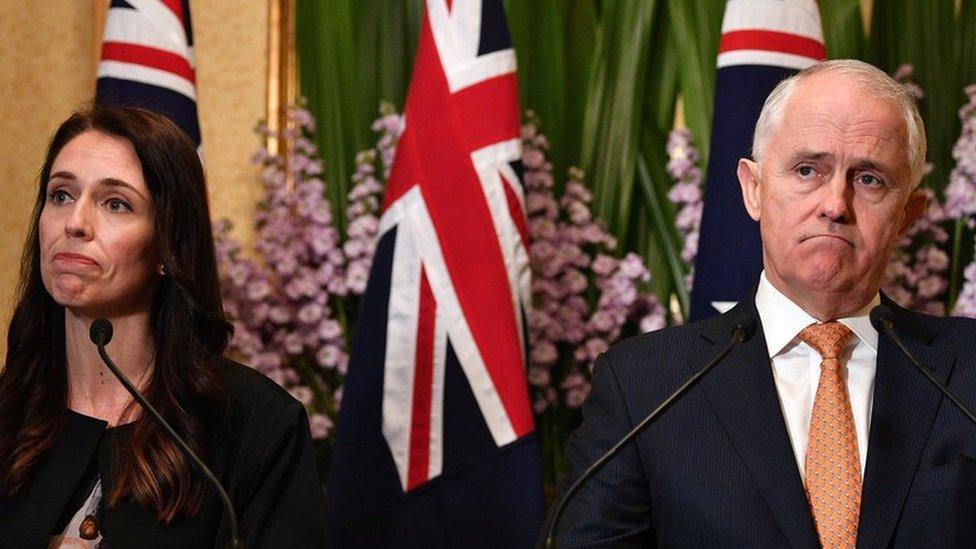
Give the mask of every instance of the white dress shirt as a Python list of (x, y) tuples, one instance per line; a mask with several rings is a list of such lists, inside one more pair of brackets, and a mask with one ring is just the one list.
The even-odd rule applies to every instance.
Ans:
[[(785, 421), (801, 477), (805, 482), (805, 460), (811, 416), (820, 375), (821, 355), (797, 337), (801, 330), (817, 321), (772, 285), (763, 271), (755, 298), (771, 361), (774, 379)], [(855, 335), (845, 350), (846, 364), (846, 380), (857, 438), (862, 479), (866, 462), (877, 358), (878, 333), (870, 323), (869, 311), (880, 303), (880, 296), (876, 296), (871, 302), (852, 316), (836, 320), (848, 327)]]

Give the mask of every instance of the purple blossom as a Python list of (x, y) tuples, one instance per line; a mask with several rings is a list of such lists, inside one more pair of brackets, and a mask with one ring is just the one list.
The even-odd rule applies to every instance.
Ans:
[(683, 237), (681, 257), (687, 268), (686, 287), (690, 290), (693, 278), (693, 265), (698, 246), (699, 232), (703, 209), (702, 192), (702, 173), (697, 164), (701, 157), (693, 144), (693, 137), (689, 129), (681, 128), (670, 132), (666, 147), (670, 159), (666, 167), (669, 174), (675, 182), (668, 194), (669, 199), (680, 208), (675, 219), (675, 225)]
[[(925, 213), (910, 227), (893, 252), (885, 272), (886, 280), (883, 290), (892, 299), (902, 306), (922, 311), (944, 310), (944, 301), (947, 285), (949, 258), (941, 248), (950, 238), (941, 225), (950, 216), (965, 216), (967, 211), (976, 212), (976, 201), (963, 195), (972, 191), (973, 184), (953, 186), (952, 182), (946, 189), (946, 202), (942, 205), (931, 189), (920, 189), (926, 196), (928, 203)], [(904, 64), (896, 71), (895, 79), (907, 86), (917, 99), (923, 96), (920, 89), (909, 81), (913, 67)], [(958, 167), (953, 172), (958, 180)]]
[(341, 350), (334, 345), (326, 345), (321, 347), (316, 354), (316, 359), (320, 365), (326, 368), (335, 368), (341, 355)]
[(318, 413), (314, 413), (309, 416), (309, 422), (310, 434), (312, 438), (318, 440), (327, 438), (333, 430), (334, 424), (331, 418), (324, 414)]
[(313, 400), (314, 396), (311, 390), (304, 386), (298, 386), (288, 390), (294, 398), (299, 401), (307, 407), (311, 405)]
[(566, 406), (571, 409), (575, 409), (580, 407), (588, 394), (590, 389), (590, 384), (582, 374), (577, 371), (575, 371), (566, 376), (560, 387), (564, 392)]
[[(258, 164), (265, 193), (254, 219), (257, 238), (254, 247), (258, 261), (243, 255), (241, 244), (231, 237), (232, 224), (224, 219), (215, 223), (215, 250), (221, 270), (221, 287), (226, 311), (236, 328), (229, 350), (242, 356), (244, 360), (295, 395), (310, 411), (313, 436), (326, 438), (332, 430), (332, 416), (338, 407), (342, 377), (348, 364), (345, 329), (334, 315), (344, 310), (350, 284), (361, 295), (374, 250), (381, 194), (391, 163), (401, 118), (387, 107), (376, 124), (381, 129), (377, 147), (358, 156), (347, 220), (350, 234), (340, 234), (334, 223), (332, 205), (328, 202), (322, 161), (311, 138), (316, 120), (304, 108), (292, 107), (289, 111), (291, 126), (277, 135), (288, 150), (277, 156), (262, 148), (252, 158)], [(286, 169), (295, 187), (286, 188)], [(272, 135), (265, 125), (257, 129), (263, 135)], [(317, 365), (318, 371), (298, 373)]]
[(530, 384), (537, 387), (547, 387), (550, 383), (550, 373), (547, 368), (534, 365), (529, 368), (528, 380)]
[(599, 254), (591, 265), (591, 269), (595, 275), (605, 276), (609, 274), (618, 267), (619, 261), (612, 257), (604, 254)]
[(321, 319), (324, 313), (324, 310), (322, 306), (313, 302), (304, 305), (300, 308), (297, 314), (297, 320), (304, 324), (315, 324)]
[[(976, 213), (976, 85), (971, 85), (964, 88), (969, 100), (959, 111), (959, 115), (962, 120), (962, 130), (959, 138), (955, 144), (952, 152), (956, 165), (950, 176), (950, 183), (946, 190), (946, 213), (953, 217), (966, 220), (968, 226), (973, 229), (974, 223), (973, 213)], [(976, 259), (964, 269), (964, 281), (959, 295), (953, 309), (953, 314), (976, 318)]]
[(252, 301), (259, 301), (270, 295), (272, 289), (269, 283), (266, 280), (260, 279), (252, 281), (247, 287), (247, 298)]
[(580, 372), (590, 368), (596, 357), (621, 336), (625, 327), (635, 333), (639, 319), (650, 313), (663, 323), (664, 313), (654, 297), (638, 288), (651, 278), (642, 258), (633, 253), (619, 260), (608, 254), (616, 247), (616, 240), (593, 215), (590, 205), (594, 197), (585, 182), (585, 174), (577, 168), (570, 168), (561, 198), (555, 195), (551, 164), (546, 159), (548, 144), (530, 113), (530, 122), (522, 126), (525, 200), (528, 217), (527, 229), (531, 237), (530, 256), (534, 277), (532, 283), (533, 307), (529, 317), (530, 353), (529, 376), (534, 411), (541, 414), (562, 403), (568, 407), (578, 407), (588, 392), (589, 384)]

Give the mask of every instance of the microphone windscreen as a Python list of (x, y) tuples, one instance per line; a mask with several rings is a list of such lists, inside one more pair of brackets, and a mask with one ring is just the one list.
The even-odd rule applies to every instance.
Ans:
[(881, 304), (872, 309), (869, 316), (872, 326), (880, 333), (887, 332), (883, 323), (886, 320), (890, 321), (892, 317), (892, 310), (887, 305)]
[(749, 340), (753, 336), (757, 329), (758, 325), (757, 315), (743, 314), (733, 321), (733, 335), (735, 338), (737, 332), (741, 329), (741, 339), (737, 340), (741, 343)]
[(106, 345), (111, 341), (113, 334), (113, 328), (111, 322), (104, 318), (98, 318), (91, 323), (90, 330), (90, 340), (97, 345)]

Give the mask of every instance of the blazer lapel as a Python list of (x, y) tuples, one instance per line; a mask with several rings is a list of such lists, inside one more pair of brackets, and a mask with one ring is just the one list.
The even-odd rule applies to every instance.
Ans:
[(34, 474), (32, 482), (24, 498), (16, 500), (18, 508), (10, 522), (11, 531), (5, 533), (10, 536), (3, 540), (4, 546), (17, 547), (46, 546), (56, 522), (61, 515), (67, 502), (90, 462), (106, 425), (104, 421), (93, 419), (67, 410), (55, 443)]
[[(926, 380), (885, 334), (880, 333), (872, 415), (858, 535), (858, 547), (879, 547), (888, 545), (919, 463), (923, 448), (928, 437), (942, 398), (941, 393)], [(885, 300), (895, 312), (894, 324), (896, 331), (908, 349), (933, 370), (935, 376), (944, 382), (949, 377), (955, 361), (953, 352), (911, 314)]]
[[(753, 337), (738, 347), (702, 381), (709, 401), (753, 478), (769, 509), (793, 547), (820, 547), (779, 402), (765, 339), (760, 325)], [(754, 299), (750, 296), (739, 303), (732, 311), (708, 321), (703, 327), (703, 336), (714, 345), (692, 361), (691, 367), (697, 370), (730, 341), (732, 331), (737, 319), (752, 315), (759, 324)]]

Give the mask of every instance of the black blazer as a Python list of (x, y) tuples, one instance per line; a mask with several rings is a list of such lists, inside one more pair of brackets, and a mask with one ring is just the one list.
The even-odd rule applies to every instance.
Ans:
[[(766, 547), (818, 547), (818, 539), (781, 410), (761, 325), (752, 339), (739, 347), (590, 481), (568, 508), (560, 524), (559, 546)], [(858, 537), (858, 547), (976, 547), (976, 428), (915, 370), (883, 333), (880, 338)], [(704, 321), (635, 337), (614, 346), (597, 361), (591, 392), (583, 406), (583, 423), (571, 437), (566, 453), (569, 469), (563, 488), (729, 342), (737, 315), (757, 315), (752, 296), (728, 313)], [(976, 321), (956, 318), (937, 318), (906, 311), (885, 300), (896, 312), (896, 330), (913, 352), (970, 407), (976, 407)]]
[[(210, 466), (225, 486), (239, 516), (244, 542), (248, 548), (281, 547), (327, 547), (327, 517), (321, 485), (314, 463), (306, 412), (301, 404), (271, 380), (245, 366), (226, 361), (220, 366), (232, 401), (230, 428), (220, 434)], [(0, 497), (0, 547), (46, 547), (55, 524), (96, 452), (105, 494), (112, 488), (112, 438), (123, 444), (131, 434), (131, 424), (106, 431), (106, 422), (68, 411), (55, 445), (42, 462), (26, 494), (19, 498)], [(167, 527), (157, 521), (154, 510), (128, 501), (107, 510), (102, 526), (104, 538), (112, 548), (141, 547), (222, 548), (229, 537), (227, 519), (216, 493), (208, 487), (199, 515), (177, 518)]]

